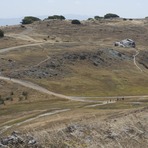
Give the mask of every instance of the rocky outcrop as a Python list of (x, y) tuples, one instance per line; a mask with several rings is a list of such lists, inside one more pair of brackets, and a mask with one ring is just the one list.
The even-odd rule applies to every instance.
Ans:
[(20, 71), (16, 71), (12, 72), (12, 77), (15, 78), (21, 78), (27, 76), (35, 78), (44, 78), (55, 77), (57, 76), (62, 77), (71, 72), (69, 67), (75, 65), (79, 63), (83, 65), (85, 63), (91, 65), (89, 66), (102, 67), (107, 67), (113, 65), (115, 65), (120, 62), (124, 62), (124, 60), (132, 60), (132, 56), (127, 55), (116, 50), (112, 49), (99, 49), (101, 50), (90, 51), (64, 52), (66, 53), (51, 56), (47, 61), (37, 66), (33, 66), (26, 70)]
[(37, 146), (37, 141), (33, 138), (35, 137), (29, 136), (25, 136), (20, 134), (19, 132), (15, 131), (13, 132), (12, 132), (10, 136), (4, 137), (0, 139), (0, 148), (12, 148), (10, 147), (15, 148), (25, 147), (30, 148), (36, 148)]

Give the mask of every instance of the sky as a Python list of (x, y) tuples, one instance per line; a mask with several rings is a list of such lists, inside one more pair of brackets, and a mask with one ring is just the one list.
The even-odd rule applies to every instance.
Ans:
[(65, 15), (70, 14), (86, 16), (94, 16), (98, 15), (99, 16), (103, 16), (108, 13), (114, 13), (120, 16), (120, 17), (131, 18), (143, 18), (147, 16), (148, 16), (148, 12), (147, 10), (148, 4), (148, 0), (0, 0), (0, 8), (1, 6), (0, 13), (0, 18), (16, 18), (26, 16), (39, 16), (48, 15), (46, 16), (58, 14), (59, 15)]

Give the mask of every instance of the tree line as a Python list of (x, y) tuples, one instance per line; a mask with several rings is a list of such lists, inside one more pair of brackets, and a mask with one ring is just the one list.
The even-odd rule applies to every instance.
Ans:
[[(21, 23), (24, 24), (30, 24), (36, 21), (40, 21), (40, 19), (36, 17), (31, 16), (28, 16), (24, 17)], [(102, 18), (106, 19), (113, 18), (119, 18), (119, 16), (115, 14), (109, 13), (104, 16), (105, 17), (96, 16), (93, 18), (97, 20)], [(59, 20), (65, 20), (66, 18), (62, 15), (54, 15), (52, 16), (48, 16), (48, 18), (43, 19), (46, 20), (54, 20), (52, 19)], [(72, 19), (72, 24), (79, 24), (81, 23), (77, 21), (80, 21), (76, 19), (73, 21)]]

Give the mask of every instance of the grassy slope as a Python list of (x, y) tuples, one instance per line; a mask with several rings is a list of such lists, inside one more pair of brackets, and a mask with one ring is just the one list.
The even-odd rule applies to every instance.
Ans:
[(136, 68), (130, 69), (121, 69), (117, 70), (103, 69), (92, 67), (85, 65), (82, 66), (73, 67), (76, 69), (75, 70), (71, 76), (64, 78), (60, 79), (48, 80), (48, 81), (43, 79), (39, 81), (38, 82), (49, 89), (55, 92), (64, 94), (72, 96), (111, 96), (138, 95), (142, 95), (147, 94), (148, 90), (148, 77), (146, 73), (142, 73), (137, 70)]
[[(82, 63), (85, 65), (77, 64), (70, 67), (74, 72), (63, 78), (43, 79), (34, 79), (26, 78), (47, 88), (50, 90), (55, 92), (72, 96), (112, 96), (139, 95), (144, 95), (148, 93), (148, 76), (146, 72), (141, 73), (134, 65), (132, 61), (126, 65), (119, 65), (115, 68), (109, 67), (105, 68), (101, 68), (90, 65), (87, 63)], [(46, 110), (49, 111), (55, 108), (69, 108), (73, 110), (70, 112), (64, 113), (50, 117), (50, 116), (40, 120), (36, 121), (36, 124), (32, 121), (32, 127), (39, 129), (42, 122), (44, 128), (51, 128), (50, 125), (60, 124), (61, 122), (66, 123), (70, 123), (74, 120), (83, 120), (83, 119), (94, 115), (99, 113), (99, 120), (101, 115), (106, 116), (108, 111), (111, 115), (113, 112), (117, 112), (121, 109), (130, 109), (147, 106), (147, 98), (144, 100), (139, 98), (135, 98), (116, 103), (117, 104), (108, 104), (101, 106), (97, 106), (93, 108), (82, 108), (92, 103), (75, 102), (56, 98), (52, 96), (48, 96), (26, 88), (21, 87), (18, 85), (7, 83), (9, 84), (3, 85), (3, 89), (0, 89), (0, 92), (3, 96), (9, 92), (19, 90), (15, 96), (14, 102), (6, 102), (6, 106), (0, 106), (0, 124), (4, 123), (13, 119), (15, 120), (11, 122), (10, 121), (10, 125), (27, 119), (35, 116)], [(88, 34), (84, 34), (86, 29), (90, 28), (91, 24), (85, 28), (79, 28), (79, 31), (76, 32), (75, 40), (72, 36), (74, 32), (68, 31), (72, 33), (66, 38), (68, 40), (70, 35), (70, 41), (77, 40), (76, 36), (78, 36), (81, 29), (83, 29), (83, 34), (78, 41), (78, 46), (72, 46), (74, 44), (66, 43), (62, 46), (56, 44), (52, 46), (47, 44), (46, 49), (44, 53), (38, 47), (24, 48), (24, 51), (13, 51), (2, 56), (8, 59), (16, 60), (17, 66), (13, 68), (17, 70), (23, 69), (23, 66), (28, 67), (38, 63), (46, 58), (46, 55), (50, 54), (51, 52), (56, 53), (69, 50), (78, 50), (85, 49), (89, 48), (89, 50), (98, 48), (101, 40), (101, 48), (106, 46), (109, 41), (110, 46), (114, 40), (120, 38), (127, 37), (130, 33), (126, 36), (125, 34), (117, 33), (118, 29), (119, 28), (115, 29), (116, 37), (111, 39), (108, 37), (112, 35), (111, 31), (104, 28), (104, 32), (99, 33), (95, 34), (98, 26), (92, 25), (93, 28), (96, 39), (90, 38), (91, 44), (87, 43), (80, 47), (79, 47), (82, 42), (86, 42), (89, 36), (87, 35), (91, 33), (91, 29)], [(29, 100), (21, 102), (17, 102), (19, 94), (24, 90), (29, 92)], [(145, 103), (137, 105), (131, 103), (136, 101)], [(61, 33), (61, 39), (66, 27), (64, 27)], [(27, 126), (31, 124), (25, 124), (24, 127), (29, 127)], [(133, 33), (133, 35), (129, 37), (137, 37)], [(103, 39), (98, 35), (103, 35), (104, 39)], [(143, 49), (147, 47), (145, 42)], [(138, 38), (142, 38), (141, 33)], [(74, 31), (78, 28), (73, 27)], [(51, 34), (56, 30), (57, 31), (58, 26)], [(138, 41), (141, 45), (144, 41), (140, 42)], [(92, 44), (93, 40), (94, 40), (95, 44)], [(3, 43), (2, 47), (6, 47)], [(12, 69), (6, 68), (8, 71)], [(42, 33), (41, 29), (39, 33)], [(108, 30), (110, 34), (108, 35)], [(93, 48), (90, 47), (93, 45)], [(5, 66), (5, 63), (2, 65)], [(97, 43), (99, 39), (99, 43)]]

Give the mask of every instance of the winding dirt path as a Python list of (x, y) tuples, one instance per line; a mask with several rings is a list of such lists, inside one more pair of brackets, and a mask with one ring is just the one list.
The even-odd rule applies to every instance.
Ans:
[[(23, 124), (37, 119), (47, 116), (49, 116), (64, 112), (71, 110), (69, 109), (62, 109), (60, 110), (55, 110), (50, 112), (39, 114), (41, 115), (38, 115), (35, 117), (27, 119), (18, 123), (7, 126), (4, 126), (0, 127), (0, 129), (3, 129), (1, 130), (0, 131), (0, 135), (7, 131), (9, 129), (10, 129), (15, 126), (19, 126)], [(18, 120), (17, 118), (16, 121)]]
[[(102, 103), (105, 101), (100, 101), (88, 100), (85, 99), (99, 98), (97, 99), (101, 98), (100, 99), (102, 98), (103, 99), (112, 99), (123, 98), (123, 96), (112, 96), (108, 97), (110, 96), (98, 97), (100, 96), (96, 97), (87, 97), (83, 96), (85, 97), (73, 96), (68, 96), (61, 94), (56, 93), (48, 90), (47, 89), (40, 86), (31, 82), (17, 79), (7, 77), (1, 76), (0, 77), (1, 80), (10, 81), (14, 83), (19, 84), (28, 88), (30, 88), (38, 91), (43, 93), (55, 96), (59, 98), (63, 98), (75, 101), (87, 102), (94, 103), (92, 102), (97, 103)], [(142, 95), (140, 96), (124, 96), (125, 100), (127, 98), (140, 98), (138, 97), (147, 98), (148, 96), (148, 95)]]
[(136, 58), (139, 54), (139, 52), (136, 48), (136, 54), (132, 56), (135, 58), (133, 58), (134, 62), (134, 65), (142, 72), (144, 71), (138, 66), (136, 62)]
[(18, 39), (30, 41), (34, 42), (34, 43), (23, 45), (16, 46), (2, 49), (0, 49), (0, 53), (3, 53), (8, 52), (14, 50), (21, 49), (19, 48), (27, 47), (38, 46), (42, 48), (41, 45), (43, 45), (47, 43), (51, 43), (47, 41), (40, 41), (36, 40), (29, 36), (27, 34), (31, 32), (32, 30), (33, 32), (33, 28), (31, 27), (27, 27), (26, 30), (25, 30), (18, 34), (5, 34), (5, 36), (6, 36)]
[(31, 82), (20, 80), (7, 77), (1, 76), (0, 75), (0, 79), (7, 81), (10, 81), (14, 83), (19, 84), (28, 88), (30, 88), (41, 92), (44, 93), (55, 96), (61, 98), (70, 99), (71, 100), (75, 100), (70, 97), (60, 94), (55, 93), (48, 90), (38, 85)]
[(96, 98), (101, 99), (118, 99), (116, 98), (120, 99), (125, 98), (123, 99), (135, 98), (139, 98), (139, 97), (143, 98), (147, 98), (148, 96), (148, 95), (137, 95), (133, 96), (105, 96), (99, 97), (101, 96), (92, 97), (94, 96), (90, 97), (86, 97), (74, 96), (69, 96), (74, 99), (79, 99), (77, 98), (82, 99), (92, 99), (90, 98), (98, 99)]
[(12, 47), (1, 49), (0, 48), (0, 53), (3, 53), (15, 50), (20, 49), (24, 47), (26, 47), (39, 46), (47, 43), (49, 42), (42, 42), (38, 43), (34, 43), (25, 45), (23, 45)]
[(17, 79), (7, 77), (1, 76), (0, 77), (1, 80), (10, 81), (14, 83), (19, 84), (28, 88), (30, 88), (46, 94), (55, 96), (59, 98), (61, 98), (68, 99), (73, 101), (88, 102), (95, 102), (93, 103), (98, 102), (104, 102), (102, 101), (97, 101), (89, 100), (85, 100), (85, 98), (81, 98), (77, 97), (76, 98), (74, 97), (68, 96), (61, 94), (56, 93), (48, 90), (47, 89), (40, 86), (31, 82)]
[(36, 40), (26, 34), (28, 34), (32, 32), (34, 30), (33, 27), (28, 26), (26, 27), (25, 25), (25, 30), (18, 34), (11, 33), (7, 34), (4, 35), (12, 38), (19, 39), (27, 41), (39, 42), (40, 41)]
[(89, 108), (98, 106), (102, 106), (103, 105), (116, 103), (116, 101), (103, 101), (103, 103), (101, 104), (96, 104), (85, 106), (85, 108)]
[(5, 36), (17, 39), (19, 39), (27, 41), (40, 42), (32, 38), (31, 37), (24, 34), (6, 34)]

